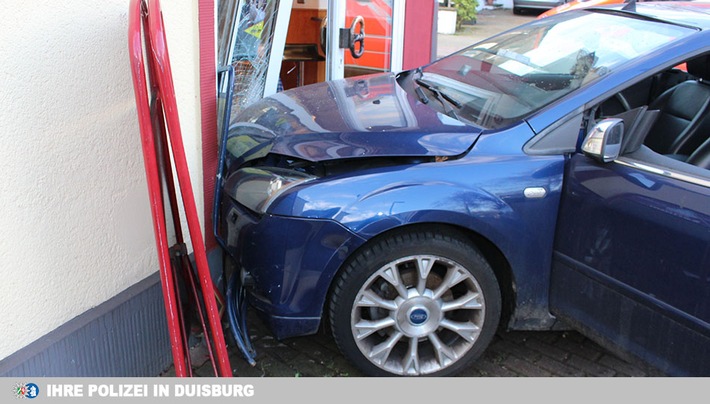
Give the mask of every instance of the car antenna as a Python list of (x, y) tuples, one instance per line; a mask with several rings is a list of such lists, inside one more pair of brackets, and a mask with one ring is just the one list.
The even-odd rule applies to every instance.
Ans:
[(636, 0), (631, 0), (621, 9), (624, 11), (636, 12)]

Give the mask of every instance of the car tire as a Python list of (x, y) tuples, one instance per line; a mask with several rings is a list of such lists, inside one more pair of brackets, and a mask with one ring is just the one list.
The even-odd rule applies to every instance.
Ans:
[(448, 376), (458, 373), (481, 355), (495, 335), (501, 315), (501, 295), (496, 277), (491, 267), (478, 250), (462, 236), (455, 233), (422, 230), (413, 232), (400, 232), (371, 242), (351, 258), (336, 279), (330, 301), (330, 323), (335, 341), (342, 353), (359, 369), (370, 376)]

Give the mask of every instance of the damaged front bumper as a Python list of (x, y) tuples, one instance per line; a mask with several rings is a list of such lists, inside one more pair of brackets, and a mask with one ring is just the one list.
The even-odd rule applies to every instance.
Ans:
[(254, 308), (268, 325), (275, 337), (279, 339), (316, 333), (319, 327), (330, 283), (335, 274), (352, 251), (363, 244), (364, 240), (335, 221), (329, 220), (254, 214), (232, 199), (225, 196), (222, 204), (223, 234), (227, 252), (235, 260), (240, 286), (247, 295), (238, 311), (245, 316), (247, 303)]

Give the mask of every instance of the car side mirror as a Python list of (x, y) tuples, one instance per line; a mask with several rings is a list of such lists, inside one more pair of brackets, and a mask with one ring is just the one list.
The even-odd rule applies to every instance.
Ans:
[(621, 150), (624, 131), (624, 121), (619, 118), (607, 118), (594, 125), (584, 140), (582, 147), (582, 151), (588, 156), (604, 163), (607, 163), (615, 160), (619, 157)]

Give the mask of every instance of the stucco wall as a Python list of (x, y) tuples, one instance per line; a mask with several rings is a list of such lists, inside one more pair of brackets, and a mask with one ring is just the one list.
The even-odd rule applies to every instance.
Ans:
[[(2, 278), (0, 285), (0, 330), (0, 359), (4, 358), (88, 309), (96, 306), (156, 271), (157, 263), (127, 51), (128, 0), (102, 0), (99, 4), (91, 0), (37, 0), (25, 2), (0, 0), (0, 61), (0, 185), (0, 263)], [(164, 16), (173, 67), (184, 139), (199, 211), (202, 212), (201, 148), (199, 131), (197, 1), (162, 0)]]

